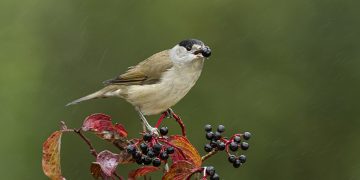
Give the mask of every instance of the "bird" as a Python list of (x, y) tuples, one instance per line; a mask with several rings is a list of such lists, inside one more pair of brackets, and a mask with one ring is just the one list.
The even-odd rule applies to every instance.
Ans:
[(125, 100), (135, 107), (145, 127), (151, 131), (154, 131), (144, 116), (160, 114), (168, 111), (173, 112), (171, 108), (185, 96), (195, 84), (199, 78), (201, 74), (205, 60), (211, 56), (211, 49), (200, 40), (196, 39), (187, 39), (180, 42), (170, 49), (164, 50), (154, 54), (143, 61), (134, 66), (129, 67), (125, 73), (121, 74), (116, 77), (103, 82), (105, 87), (93, 93), (70, 102), (66, 106), (77, 104), (83, 101), (100, 98), (117, 97)]

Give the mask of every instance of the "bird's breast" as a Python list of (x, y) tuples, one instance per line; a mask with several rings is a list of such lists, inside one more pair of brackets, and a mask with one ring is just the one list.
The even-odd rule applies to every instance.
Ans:
[(165, 111), (174, 105), (184, 97), (194, 85), (198, 79), (201, 73), (203, 63), (201, 59), (200, 62), (191, 66), (175, 66), (165, 72), (161, 79), (158, 83), (149, 85), (136, 85), (129, 87), (127, 96), (126, 100), (132, 104), (137, 107), (146, 115), (159, 114)]

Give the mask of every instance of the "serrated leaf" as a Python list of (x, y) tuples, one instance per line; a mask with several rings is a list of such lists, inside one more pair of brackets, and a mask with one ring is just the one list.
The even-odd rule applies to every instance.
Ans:
[(141, 167), (129, 173), (128, 180), (134, 180), (138, 177), (140, 177), (152, 172), (154, 172), (160, 170), (158, 167), (150, 166), (145, 166)]
[(60, 151), (61, 143), (62, 131), (54, 131), (43, 144), (42, 164), (43, 172), (44, 172), (46, 176), (53, 180), (62, 180), (66, 179), (62, 176), (61, 170), (60, 157)]
[(173, 163), (168, 172), (166, 172), (162, 178), (162, 180), (185, 180), (189, 178), (190, 178), (191, 175), (198, 170), (199, 170), (199, 167), (197, 167), (192, 163), (188, 161), (182, 160), (176, 161), (178, 162)]
[[(171, 157), (173, 161), (174, 162), (182, 160), (185, 160), (192, 163), (196, 167), (200, 167), (202, 163), (202, 160), (200, 155), (198, 152), (189, 141), (186, 137), (178, 135), (173, 135), (175, 136), (170, 136), (170, 138), (169, 142), (176, 147), (175, 153), (171, 154)], [(181, 152), (178, 151), (182, 150), (181, 151)]]
[(107, 176), (112, 176), (112, 175), (115, 171), (118, 164), (119, 159), (119, 155), (117, 154), (115, 154), (107, 150), (103, 150), (105, 151), (100, 152), (97, 157), (96, 160), (97, 164), (98, 162), (100, 166), (103, 173)]
[(89, 116), (84, 120), (82, 128), (83, 131), (89, 131), (93, 132), (102, 138), (111, 141), (121, 139), (127, 137), (127, 132), (125, 128), (120, 124), (112, 124), (111, 117), (107, 115), (100, 113), (96, 113), (98, 114), (93, 114)]

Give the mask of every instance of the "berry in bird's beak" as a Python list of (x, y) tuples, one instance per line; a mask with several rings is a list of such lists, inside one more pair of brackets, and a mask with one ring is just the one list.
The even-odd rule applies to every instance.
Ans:
[(211, 49), (207, 46), (206, 46), (202, 48), (202, 55), (205, 57), (210, 57), (211, 55)]

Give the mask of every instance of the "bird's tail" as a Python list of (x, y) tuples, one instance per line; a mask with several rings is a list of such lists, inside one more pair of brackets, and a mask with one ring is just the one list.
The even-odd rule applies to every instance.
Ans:
[(92, 99), (103, 98), (111, 96), (114, 96), (112, 92), (115, 90), (115, 89), (110, 86), (108, 86), (98, 91), (83, 97), (75, 100), (65, 105), (67, 106), (74, 105), (80, 103), (80, 102)]

